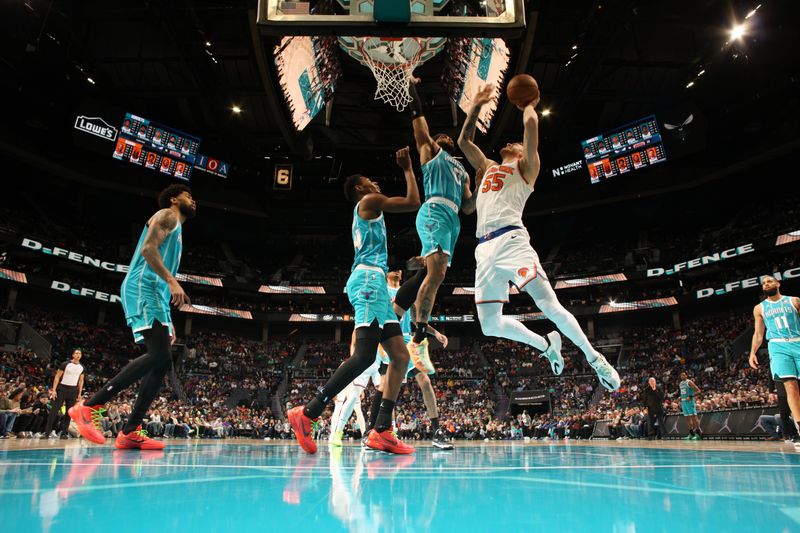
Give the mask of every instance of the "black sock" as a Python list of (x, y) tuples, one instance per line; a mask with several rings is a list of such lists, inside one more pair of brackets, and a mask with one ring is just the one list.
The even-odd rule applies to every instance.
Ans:
[(421, 322), (417, 322), (416, 329), (413, 338), (413, 342), (418, 344), (422, 342), (426, 338), (427, 330), (427, 323)]
[(379, 433), (387, 430), (391, 428), (392, 420), (392, 414), (395, 402), (384, 398), (381, 402), (380, 407), (374, 429)]
[(394, 303), (399, 307), (406, 311), (408, 311), (415, 302), (419, 288), (424, 280), (424, 279), (428, 271), (424, 268), (416, 272), (414, 276), (405, 281), (399, 288), (395, 296)]
[(366, 431), (368, 434), (370, 430), (374, 428), (377, 420), (382, 398), (383, 393), (376, 389), (373, 398), (370, 408), (368, 425), (367, 426)]
[[(168, 327), (163, 325), (158, 322), (154, 322), (149, 330), (143, 331), (147, 353), (131, 361), (113, 378), (102, 388), (95, 393), (85, 404), (92, 407), (106, 404), (119, 393), (143, 377), (136, 403), (139, 408), (138, 412), (130, 419), (135, 421), (138, 416), (144, 416), (161, 387), (164, 376), (172, 364), (169, 331)], [(140, 418), (137, 423), (142, 423)]]
[(436, 432), (439, 428), (439, 421), (438, 417), (435, 417), (430, 419), (433, 433), (437, 433)]
[(374, 321), (369, 327), (356, 329), (355, 347), (353, 355), (339, 367), (325, 385), (320, 393), (304, 407), (303, 414), (312, 419), (318, 418), (322, 413), (325, 407), (334, 396), (340, 392), (374, 362), (381, 334), (377, 321)]
[(689, 433), (692, 437), (694, 434), (694, 429), (689, 429)]

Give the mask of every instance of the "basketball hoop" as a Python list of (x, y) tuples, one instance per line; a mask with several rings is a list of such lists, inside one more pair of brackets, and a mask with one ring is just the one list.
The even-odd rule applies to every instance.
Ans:
[(443, 49), (447, 39), (443, 37), (423, 38), (414, 37), (394, 38), (341, 36), (339, 40), (340, 47), (352, 57), (370, 69), (377, 82), (375, 98), (393, 106), (399, 111), (403, 111), (411, 101), (409, 90), (410, 80), (416, 67), (430, 59)]

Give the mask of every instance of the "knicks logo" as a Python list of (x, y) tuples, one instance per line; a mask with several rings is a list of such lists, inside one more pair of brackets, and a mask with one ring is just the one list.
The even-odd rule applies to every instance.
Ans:
[(526, 278), (528, 276), (529, 270), (528, 268), (521, 268), (517, 271), (517, 275), (522, 278)]

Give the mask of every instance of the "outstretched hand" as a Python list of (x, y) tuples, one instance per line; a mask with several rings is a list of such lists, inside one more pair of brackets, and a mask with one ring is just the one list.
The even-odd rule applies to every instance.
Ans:
[(476, 94), (473, 100), (475, 106), (482, 106), (490, 102), (493, 98), (495, 88), (493, 84), (487, 84), (482, 87)]
[(411, 170), (412, 166), (410, 155), (410, 150), (408, 146), (404, 147), (396, 151), (396, 161), (398, 165), (404, 170)]
[[(528, 107), (535, 108), (538, 104), (540, 100), (540, 97), (537, 97), (536, 99), (523, 105), (519, 105), (515, 106), (520, 110), (523, 111)], [(535, 110), (531, 109), (533, 110), (535, 114)], [(538, 119), (538, 114), (537, 117)]]

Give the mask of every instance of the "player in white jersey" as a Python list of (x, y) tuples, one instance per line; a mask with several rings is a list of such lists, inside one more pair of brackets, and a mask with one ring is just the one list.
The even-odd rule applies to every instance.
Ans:
[(504, 304), (508, 302), (508, 283), (512, 283), (520, 290), (528, 293), (547, 318), (583, 352), (605, 388), (615, 391), (621, 385), (618, 373), (590, 343), (574, 316), (565, 309), (557, 299), (536, 253), (530, 243), (530, 237), (522, 221), (523, 208), (534, 187), (540, 168), (538, 149), (538, 116), (535, 110), (538, 99), (521, 108), (523, 112), (524, 137), (522, 143), (510, 143), (500, 150), (501, 163), (489, 160), (474, 142), (475, 127), (482, 106), (491, 100), (494, 88), (490, 85), (479, 91), (462, 129), (458, 142), (460, 148), (482, 179), (476, 178), (475, 194), (463, 203), (464, 211), (470, 213), (477, 210), (477, 231), (475, 296), (479, 320), (484, 334), (525, 343), (541, 351), (548, 359), (555, 374), (562, 374), (564, 363), (561, 354), (561, 336), (556, 330), (543, 337), (530, 330), (516, 320), (502, 314)]

